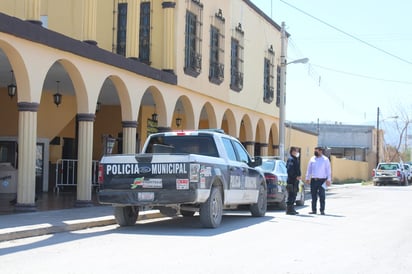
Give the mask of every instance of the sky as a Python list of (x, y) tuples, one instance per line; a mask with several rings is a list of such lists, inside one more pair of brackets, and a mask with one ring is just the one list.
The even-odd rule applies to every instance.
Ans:
[(402, 120), (406, 111), (412, 119), (412, 1), (406, 0), (379, 1), (371, 0), (253, 0), (251, 1), (262, 10), (279, 25), (285, 21), (286, 31), (290, 34), (287, 51), (287, 62), (302, 58), (309, 58), (309, 64), (291, 64), (287, 65), (286, 90), (286, 121), (297, 122), (311, 122), (352, 124), (356, 125), (365, 124), (376, 125), (378, 106), (380, 110), (380, 127), (384, 129), (386, 124), (396, 115)]

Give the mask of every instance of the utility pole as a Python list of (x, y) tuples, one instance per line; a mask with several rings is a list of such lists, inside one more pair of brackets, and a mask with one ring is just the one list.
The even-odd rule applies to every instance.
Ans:
[(285, 160), (285, 103), (286, 73), (286, 39), (285, 24), (286, 23), (282, 22), (281, 27), (281, 42), (280, 65), (280, 91), (279, 114), (279, 153), (282, 160)]
[(379, 138), (380, 140), (379, 128), (379, 124), (380, 110), (378, 106), (377, 111), (377, 134), (376, 132), (377, 137), (376, 146), (377, 144), (377, 149), (376, 156), (377, 154), (376, 161), (376, 166), (378, 166), (379, 162), (379, 149), (380, 151), (379, 147), (380, 145)]

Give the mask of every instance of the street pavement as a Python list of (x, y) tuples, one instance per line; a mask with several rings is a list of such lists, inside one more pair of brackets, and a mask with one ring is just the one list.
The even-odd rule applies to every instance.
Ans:
[[(75, 208), (56, 210), (49, 210), (25, 213), (20, 213), (4, 215), (0, 215), (0, 241), (8, 241), (23, 238), (70, 231), (80, 230), (88, 228), (116, 224), (112, 206), (94, 206), (90, 207)], [(149, 210), (145, 211), (140, 211), (138, 220), (150, 219), (164, 217), (158, 210)], [(330, 186), (330, 190), (341, 187), (345, 187), (345, 185)], [(310, 194), (306, 191), (306, 200), (310, 200)]]

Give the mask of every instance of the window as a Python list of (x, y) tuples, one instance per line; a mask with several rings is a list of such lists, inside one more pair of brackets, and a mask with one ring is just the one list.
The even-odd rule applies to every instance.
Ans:
[(224, 26), (225, 20), (220, 9), (215, 15), (211, 26), (210, 33), (210, 52), (209, 75), (209, 79), (212, 83), (219, 84), (223, 82), (224, 76)]
[(264, 84), (263, 101), (267, 103), (271, 103), (273, 101), (274, 95), (274, 89), (273, 85), (274, 77), (273, 70), (274, 72), (274, 52), (272, 46), (267, 50), (267, 55), (264, 60)]
[(243, 146), (238, 142), (234, 142), (234, 145), (236, 149), (236, 151), (238, 155), (238, 160), (239, 162), (250, 163), (250, 159), (249, 155)]
[(223, 143), (225, 147), (226, 152), (229, 159), (233, 161), (237, 161), (236, 153), (235, 152), (234, 148), (230, 139), (226, 138), (222, 138)]
[(127, 20), (127, 3), (119, 3), (118, 6), (117, 30), (117, 45), (116, 52), (117, 54), (125, 56), (126, 54), (126, 40)]
[(143, 2), (141, 3), (140, 12), (140, 19), (139, 42), (139, 60), (144, 63), (149, 64), (150, 64), (150, 26), (151, 28), (150, 21), (151, 14), (150, 6), (150, 2)]
[(187, 9), (186, 14), (185, 39), (185, 59), (184, 72), (189, 75), (196, 77), (200, 74), (201, 70), (202, 56), (201, 57), (202, 27), (202, 18), (203, 4), (201, 4), (199, 0), (189, 0)]
[(233, 36), (231, 40), (231, 75), (230, 88), (233, 90), (238, 91), (242, 90), (243, 86), (243, 47), (244, 33), (241, 27), (240, 23), (235, 29)]

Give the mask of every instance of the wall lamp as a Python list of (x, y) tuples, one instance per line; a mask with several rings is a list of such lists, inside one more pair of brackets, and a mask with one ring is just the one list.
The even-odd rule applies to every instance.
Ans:
[(154, 111), (151, 116), (152, 117), (152, 121), (155, 122), (159, 121), (158, 120), (158, 114), (156, 112), (156, 104), (154, 104)]
[(180, 118), (180, 108), (178, 111), (178, 116), (175, 120), (177, 128), (178, 127), (180, 127), (182, 123), (182, 118)]
[(57, 107), (61, 104), (62, 100), (62, 95), (59, 91), (59, 87), (60, 81), (56, 81), (57, 88), (56, 86), (56, 92), (53, 96), (53, 100)]
[(15, 96), (17, 91), (17, 87), (14, 80), (14, 74), (13, 70), (9, 71), (11, 72), (11, 82), (8, 86), (8, 95), (9, 95), (11, 99)]

